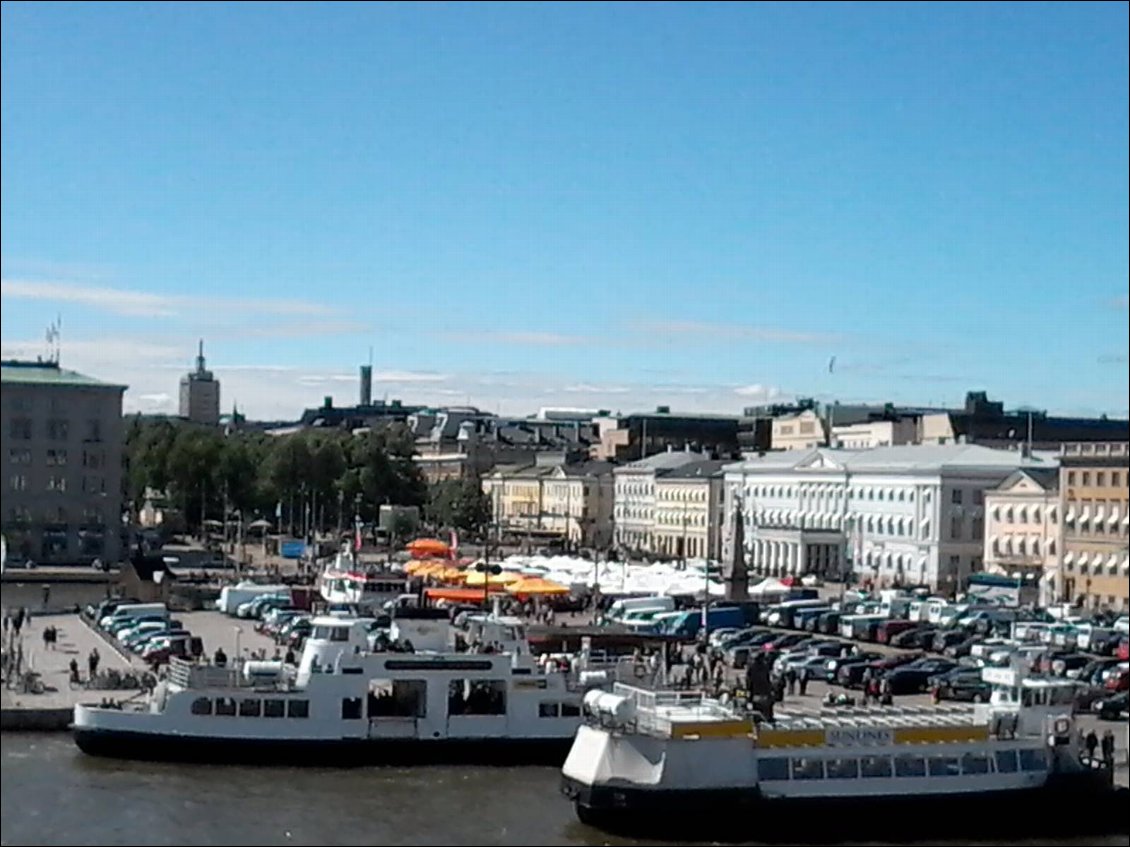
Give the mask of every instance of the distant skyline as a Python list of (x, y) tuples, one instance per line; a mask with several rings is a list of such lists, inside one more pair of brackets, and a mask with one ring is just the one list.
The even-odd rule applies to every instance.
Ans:
[(0, 345), (4, 357), (45, 355), (47, 327), (62, 315), (62, 366), (128, 385), (127, 409), (175, 413), (179, 377), (192, 368), (198, 337), (222, 386), (222, 407), (266, 419), (289, 419), (331, 394), (339, 406), (357, 401), (357, 370), (373, 348), (374, 396), (427, 404), (465, 404), (516, 415), (544, 406), (725, 412), (792, 396), (958, 406), (967, 390), (985, 390), (1008, 407), (1033, 406), (1059, 413), (1128, 415), (1130, 199), (1128, 4), (15, 4), (0, 6)]

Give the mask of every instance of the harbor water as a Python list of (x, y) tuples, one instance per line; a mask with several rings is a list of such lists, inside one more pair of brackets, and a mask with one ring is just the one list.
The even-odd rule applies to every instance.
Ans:
[[(197, 766), (105, 760), (83, 755), (65, 734), (6, 733), (2, 735), (0, 845), (188, 845), (237, 844), (296, 845), (361, 845), (500, 844), (591, 845), (648, 843), (610, 837), (577, 822), (570, 805), (559, 793), (557, 768), (418, 768), (331, 770)], [(1050, 842), (1028, 841), (1023, 844), (1094, 845), (1126, 844), (1123, 837)], [(922, 842), (934, 844), (926, 827)], [(751, 844), (755, 844), (755, 824), (751, 822)], [(963, 845), (995, 843), (970, 840)]]

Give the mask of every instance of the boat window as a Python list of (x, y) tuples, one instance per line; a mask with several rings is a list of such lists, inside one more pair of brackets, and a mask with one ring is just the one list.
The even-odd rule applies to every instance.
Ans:
[(267, 718), (282, 718), (285, 714), (285, 701), (278, 699), (268, 699), (263, 701), (263, 716)]
[(216, 715), (231, 716), (236, 715), (236, 703), (234, 699), (221, 697), (215, 699), (215, 708), (214, 712)]
[(241, 699), (239, 706), (239, 715), (246, 717), (259, 717), (261, 714), (261, 700), (254, 698)]
[(1000, 750), (995, 752), (996, 764), (996, 770), (1000, 773), (1015, 773), (1018, 769), (1016, 750)]
[(828, 759), (825, 764), (828, 779), (854, 779), (859, 777), (859, 764), (857, 759), (849, 758), (843, 759)]
[(959, 776), (961, 771), (960, 762), (956, 757), (940, 756), (936, 756), (928, 758), (929, 772), (929, 776)]
[(823, 760), (811, 758), (798, 758), (792, 760), (792, 778), (796, 780), (810, 780), (823, 778)]
[(924, 777), (926, 774), (926, 764), (924, 758), (907, 755), (899, 755), (894, 758), (895, 772), (896, 776), (901, 777)]
[(290, 718), (309, 718), (309, 701), (304, 699), (300, 700), (291, 700), (287, 701), (287, 716)]
[(194, 715), (210, 715), (213, 713), (212, 700), (206, 697), (195, 698), (191, 705), (191, 713)]
[(501, 680), (484, 680), (457, 679), (449, 681), (448, 706), (449, 715), (504, 715), (506, 711), (506, 682)]
[(543, 702), (539, 704), (539, 717), (544, 718), (554, 718), (559, 716), (560, 712), (560, 704), (556, 702)]
[(350, 720), (361, 719), (362, 715), (362, 698), (355, 698), (347, 697), (341, 699), (341, 718), (344, 720)]
[(758, 769), (759, 779), (765, 781), (781, 781), (789, 779), (790, 769), (790, 759), (783, 757), (774, 757), (772, 758), (764, 758), (758, 760)]
[(335, 626), (330, 628), (330, 640), (336, 642), (344, 642), (349, 640), (349, 634), (350, 628), (347, 626)]
[(974, 774), (986, 774), (990, 772), (990, 762), (987, 754), (970, 752), (963, 755), (962, 760), (962, 772), (967, 775)]
[(576, 717), (580, 715), (580, 705), (576, 703), (564, 702), (561, 705), (561, 717)]
[(1051, 704), (1056, 705), (1065, 705), (1074, 703), (1076, 695), (1076, 688), (1068, 686), (1061, 686), (1052, 690)]
[(406, 680), (370, 679), (367, 701), (368, 717), (373, 718), (398, 717), (424, 717), (426, 713), (427, 695), (426, 680)]
[(862, 778), (888, 778), (892, 776), (892, 769), (891, 758), (884, 756), (865, 756), (860, 759), (861, 773)]
[(1043, 771), (1047, 770), (1047, 760), (1042, 749), (1027, 748), (1019, 751), (1020, 766), (1021, 770), (1030, 772)]

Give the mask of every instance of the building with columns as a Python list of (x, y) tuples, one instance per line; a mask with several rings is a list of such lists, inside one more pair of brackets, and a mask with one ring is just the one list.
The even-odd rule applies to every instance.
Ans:
[(718, 559), (720, 555), (720, 540), (722, 497), (722, 468), (727, 462), (716, 460), (704, 460), (667, 471), (657, 472), (655, 480), (655, 510), (651, 546), (652, 551), (662, 556), (676, 558)]
[(1062, 446), (1059, 481), (1060, 507), (1063, 518), (1063, 555), (1061, 573), (1060, 599), (1094, 608), (1107, 608), (1125, 611), (1130, 607), (1130, 560), (1128, 556), (1128, 530), (1130, 526), (1130, 445), (1126, 442), (1106, 443), (1069, 443)]
[(938, 446), (896, 446), (854, 451), (825, 448), (766, 455), (724, 467), (723, 558), (729, 560), (736, 504), (741, 506), (747, 560), (751, 573), (778, 576), (816, 575), (832, 579), (851, 572), (856, 580), (879, 585), (924, 585), (953, 594), (962, 589), (969, 574), (982, 569), (984, 542), (984, 491), (997, 486), (1020, 467), (1051, 467), (1048, 459), (1024, 456), (1019, 452), (959, 444)]
[(1058, 567), (1062, 552), (1062, 546), (1057, 467), (1037, 469), (1031, 468), (1016, 471), (997, 487), (985, 492), (985, 542), (984, 563), (986, 571), (1023, 579), (1024, 585), (1039, 589), (1039, 601), (1045, 605), (1056, 602), (1055, 586), (1058, 582)]

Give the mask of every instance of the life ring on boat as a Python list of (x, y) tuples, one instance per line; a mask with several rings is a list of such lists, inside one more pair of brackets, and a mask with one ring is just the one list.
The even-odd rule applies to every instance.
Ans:
[(1067, 736), (1070, 731), (1070, 722), (1068, 718), (1064, 717), (1060, 717), (1055, 720), (1053, 727), (1055, 736)]
[(634, 675), (637, 679), (641, 679), (645, 677), (647, 673), (647, 668), (643, 664), (637, 663), (634, 668)]

